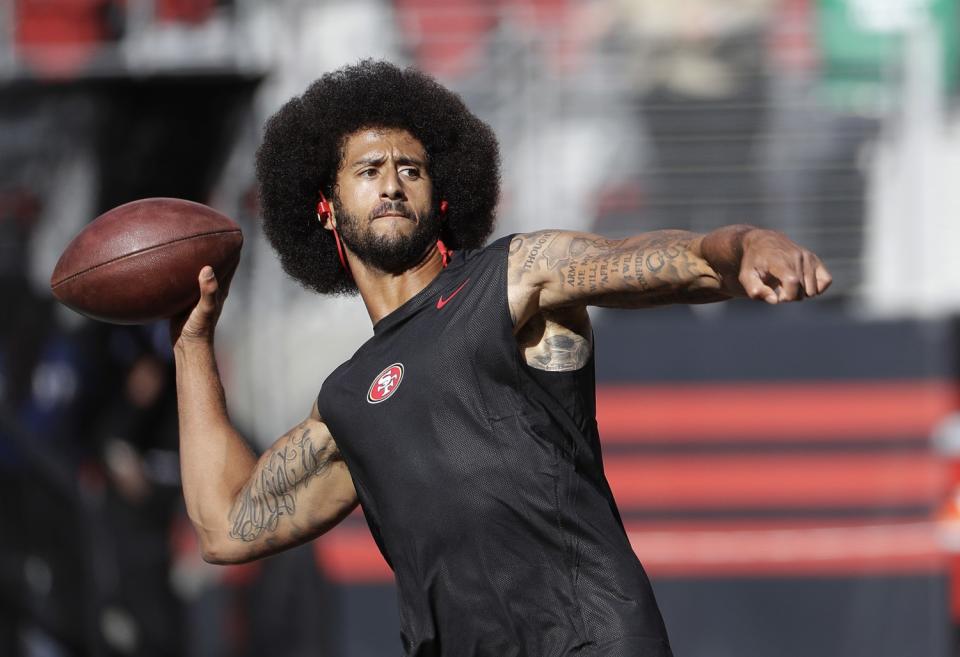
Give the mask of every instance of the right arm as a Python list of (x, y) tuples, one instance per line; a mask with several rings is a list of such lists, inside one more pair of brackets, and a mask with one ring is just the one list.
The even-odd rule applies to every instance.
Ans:
[(182, 482), (188, 515), (196, 529), (204, 559), (216, 563), (235, 563), (247, 561), (308, 541), (334, 526), (356, 506), (357, 498), (352, 479), (332, 437), (314, 405), (309, 417), (278, 439), (258, 460), (229, 420), (213, 347), (213, 331), (225, 296), (206, 267), (200, 275), (201, 300), (188, 317), (171, 325), (176, 363)]

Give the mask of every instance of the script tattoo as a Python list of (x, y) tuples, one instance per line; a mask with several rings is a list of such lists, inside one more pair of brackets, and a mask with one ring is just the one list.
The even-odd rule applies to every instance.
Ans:
[(558, 296), (571, 302), (616, 307), (640, 307), (679, 302), (698, 303), (729, 298), (716, 290), (719, 285), (718, 276), (702, 258), (692, 252), (691, 246), (697, 235), (685, 231), (662, 230), (620, 240), (573, 235), (559, 231), (541, 231), (515, 237), (511, 245), (511, 275), (513, 282), (531, 274), (552, 279), (560, 283)]
[(247, 542), (254, 541), (266, 532), (275, 532), (282, 516), (292, 516), (296, 511), (298, 492), (303, 489), (312, 478), (321, 476), (327, 472), (331, 463), (340, 457), (334, 446), (326, 449), (316, 446), (309, 429), (304, 422), (287, 434), (286, 440), (280, 442), (261, 461), (250, 480), (242, 490), (230, 514), (231, 527), (229, 536)]

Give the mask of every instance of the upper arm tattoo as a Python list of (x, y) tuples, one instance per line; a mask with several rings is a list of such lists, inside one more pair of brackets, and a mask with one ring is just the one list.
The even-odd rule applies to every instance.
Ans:
[(533, 366), (548, 371), (571, 371), (581, 368), (589, 360), (590, 352), (590, 345), (589, 341), (578, 336), (562, 335), (552, 335), (544, 339), (544, 348), (538, 353), (533, 355), (528, 363)]
[(312, 479), (326, 475), (332, 463), (342, 458), (332, 440), (320, 442), (311, 431), (310, 420), (306, 420), (289, 432), (260, 459), (250, 479), (238, 496), (230, 513), (230, 537), (247, 542), (255, 541), (264, 534), (276, 531), (281, 517), (295, 515), (297, 508), (297, 496)]
[(621, 240), (613, 240), (595, 236), (557, 231), (543, 231), (515, 237), (511, 247), (511, 281), (517, 282), (525, 278), (538, 282), (545, 296), (541, 300), (541, 307), (574, 303), (621, 307), (636, 307), (678, 302), (701, 302), (729, 298), (715, 289), (719, 286), (718, 276), (705, 261), (690, 249), (698, 235), (684, 231), (664, 230), (644, 234)]
[(520, 329), (516, 336), (519, 348), (528, 365), (537, 369), (556, 372), (577, 370), (584, 366), (589, 360), (592, 353), (592, 333), (589, 317), (582, 307), (578, 312), (563, 311), (538, 313)]

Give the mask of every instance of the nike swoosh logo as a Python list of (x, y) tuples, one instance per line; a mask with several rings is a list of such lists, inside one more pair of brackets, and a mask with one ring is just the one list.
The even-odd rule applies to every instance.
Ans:
[(458, 294), (469, 281), (469, 278), (462, 282), (445, 300), (442, 295), (441, 295), (437, 302), (436, 307), (438, 309), (442, 309), (452, 298)]

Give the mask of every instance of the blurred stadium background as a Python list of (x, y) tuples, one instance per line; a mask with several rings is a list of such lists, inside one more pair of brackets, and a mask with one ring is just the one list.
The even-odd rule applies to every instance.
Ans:
[(258, 229), (253, 157), (265, 117), (323, 72), (368, 56), (421, 67), (454, 89), (497, 131), (504, 155), (504, 192), (497, 235), (544, 227), (592, 230), (612, 236), (667, 226), (699, 230), (743, 222), (781, 229), (821, 254), (836, 278), (828, 299), (781, 309), (746, 303), (640, 312), (596, 311), (599, 421), (609, 475), (635, 549), (651, 574), (678, 657), (942, 657), (958, 655), (955, 626), (960, 613), (960, 488), (960, 386), (960, 272), (960, 124), (957, 113), (960, 13), (957, 0), (5, 0), (0, 6), (0, 281), (4, 303), (0, 345), (0, 656), (318, 656), (361, 657), (400, 653), (392, 579), (358, 514), (312, 544), (253, 565), (220, 568), (201, 562), (179, 493), (172, 369), (165, 326), (115, 327), (88, 322), (53, 304), (46, 282), (60, 251), (85, 222), (119, 203), (147, 196), (177, 196), (208, 203), (241, 221), (248, 241), (219, 333), (219, 353), (233, 418), (259, 449), (305, 415), (323, 378), (372, 333), (361, 303), (312, 297), (284, 277)]

